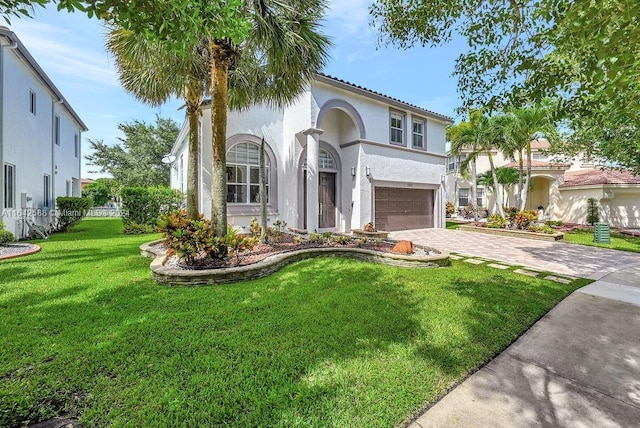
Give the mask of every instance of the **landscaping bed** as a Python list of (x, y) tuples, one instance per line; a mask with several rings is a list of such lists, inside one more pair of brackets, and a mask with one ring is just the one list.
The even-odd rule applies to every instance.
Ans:
[(550, 234), (544, 233), (532, 232), (524, 230), (510, 229), (483, 227), (472, 225), (459, 225), (458, 230), (470, 232), (475, 232), (495, 235), (516, 237), (529, 239), (549, 241), (556, 241), (564, 239), (564, 234), (559, 232)]

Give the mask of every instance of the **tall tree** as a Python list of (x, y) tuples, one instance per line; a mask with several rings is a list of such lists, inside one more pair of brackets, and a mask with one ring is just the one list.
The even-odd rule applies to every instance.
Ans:
[[(519, 160), (519, 180), (518, 184), (519, 204), (519, 210), (525, 210), (531, 178), (532, 158), (531, 142), (546, 139), (553, 145), (557, 143), (559, 134), (555, 116), (556, 102), (550, 99), (546, 99), (542, 102), (533, 104), (518, 108), (509, 108), (502, 122), (502, 127), (504, 131), (505, 145), (516, 152)], [(524, 172), (523, 157), (526, 157), (526, 173)]]
[(640, 76), (640, 27), (640, 3), (636, 0), (500, 0), (421, 2), (406, 0), (377, 0), (370, 10), (384, 41), (406, 48), (416, 44), (434, 46), (446, 44), (457, 34), (465, 39), (470, 49), (458, 58), (454, 72), (458, 79), (458, 88), (466, 107), (488, 107), (492, 110), (500, 110), (510, 103), (518, 106), (560, 94), (564, 98), (562, 113), (577, 134), (566, 148), (595, 154), (640, 172), (640, 132), (637, 125), (640, 121), (640, 92), (637, 87)]
[(451, 144), (451, 154), (457, 156), (464, 152), (466, 156), (460, 167), (463, 175), (467, 173), (470, 174), (471, 184), (471, 203), (474, 219), (478, 221), (477, 192), (477, 171), (476, 166), (477, 158), (480, 153), (481, 140), (482, 136), (478, 127), (478, 123), (482, 117), (481, 111), (472, 111), (469, 115), (469, 120), (453, 125), (448, 128), (448, 138)]
[(125, 136), (118, 138), (121, 144), (108, 145), (101, 140), (89, 140), (92, 153), (86, 156), (89, 165), (98, 166), (97, 172), (110, 174), (117, 183), (123, 186), (146, 186), (169, 185), (170, 175), (170, 166), (163, 163), (162, 159), (171, 148), (174, 143), (179, 131), (177, 123), (171, 119), (163, 118), (156, 116), (156, 124), (148, 124), (143, 121), (136, 120), (132, 122), (120, 124), (118, 128)]
[(210, 86), (208, 65), (209, 61), (206, 43), (200, 43), (184, 54), (173, 51), (164, 43), (157, 41), (150, 41), (142, 35), (122, 28), (112, 28), (107, 37), (107, 49), (114, 57), (120, 81), (123, 87), (141, 101), (154, 106), (159, 106), (172, 97), (181, 97), (185, 102), (187, 119), (189, 126), (189, 153), (187, 165), (187, 176), (186, 205), (188, 218), (195, 220), (199, 217), (199, 139), (199, 120), (205, 89)]

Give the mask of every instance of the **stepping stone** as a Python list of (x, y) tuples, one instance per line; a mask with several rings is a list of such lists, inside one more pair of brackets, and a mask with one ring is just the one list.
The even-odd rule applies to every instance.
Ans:
[(452, 260), (458, 260), (462, 259), (462, 257), (457, 255), (451, 254), (450, 254), (449, 258)]
[(517, 273), (533, 277), (537, 277), (537, 276), (540, 272), (523, 269), (518, 269), (513, 271), (516, 273)]
[(490, 263), (492, 264), (488, 264), (488, 266), (494, 268), (504, 270), (509, 268), (510, 267), (505, 265), (494, 263)]
[(548, 276), (544, 277), (544, 279), (565, 284), (568, 284), (572, 282), (573, 281), (567, 278), (559, 277), (551, 275)]
[(475, 259), (471, 259), (471, 258), (469, 259), (465, 259), (464, 262), (465, 262), (478, 265), (484, 263), (484, 260)]

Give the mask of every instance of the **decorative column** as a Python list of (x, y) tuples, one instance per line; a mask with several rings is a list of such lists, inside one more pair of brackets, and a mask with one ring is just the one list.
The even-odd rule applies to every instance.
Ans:
[(305, 201), (306, 207), (306, 216), (307, 222), (306, 229), (311, 232), (318, 229), (319, 219), (319, 200), (318, 196), (319, 176), (318, 166), (319, 150), (319, 137), (325, 131), (315, 128), (309, 128), (302, 133), (306, 136), (306, 155), (307, 173), (306, 178), (307, 200)]

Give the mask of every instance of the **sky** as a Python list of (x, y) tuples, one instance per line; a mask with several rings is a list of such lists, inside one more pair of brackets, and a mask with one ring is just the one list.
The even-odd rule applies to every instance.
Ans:
[[(184, 120), (184, 110), (177, 110), (183, 103), (175, 98), (158, 108), (152, 108), (138, 101), (120, 87), (113, 60), (105, 50), (105, 31), (100, 21), (79, 13), (59, 12), (51, 6), (45, 9), (36, 8), (33, 19), (12, 17), (10, 26), (85, 123), (90, 130), (82, 134), (82, 156), (89, 154), (89, 139), (102, 140), (108, 144), (115, 144), (122, 135), (117, 124), (139, 120), (154, 124), (156, 115), (175, 119), (181, 127)], [(390, 47), (380, 46), (378, 31), (370, 26), (369, 6), (372, 0), (330, 0), (324, 24), (324, 33), (329, 36), (334, 45), (330, 53), (331, 57), (323, 72), (330, 75), (441, 114), (456, 117), (455, 109), (460, 103), (456, 88), (456, 80), (452, 76), (455, 60), (465, 47), (459, 40), (443, 47), (433, 48), (416, 47), (406, 50)], [(96, 178), (105, 174), (91, 173), (96, 169), (83, 161), (82, 177)]]

